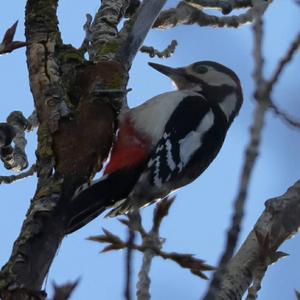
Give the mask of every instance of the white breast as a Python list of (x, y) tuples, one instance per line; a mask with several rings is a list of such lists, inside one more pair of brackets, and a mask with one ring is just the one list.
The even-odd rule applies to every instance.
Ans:
[(185, 91), (174, 91), (158, 95), (150, 99), (141, 105), (131, 109), (128, 113), (131, 119), (134, 123), (137, 129), (151, 137), (152, 143), (156, 144), (158, 140), (162, 137), (164, 130), (165, 126), (171, 115), (178, 105), (182, 99), (194, 93)]
[(201, 146), (203, 137), (209, 129), (213, 126), (214, 122), (214, 115), (213, 113), (210, 109), (209, 111), (202, 120), (195, 131), (192, 131), (179, 141), (180, 147), (180, 162), (181, 160), (180, 170), (188, 163), (192, 156)]

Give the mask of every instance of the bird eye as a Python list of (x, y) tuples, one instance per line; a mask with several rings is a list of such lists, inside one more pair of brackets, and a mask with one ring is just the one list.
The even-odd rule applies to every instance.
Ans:
[(201, 64), (195, 64), (193, 68), (195, 72), (202, 74), (208, 72), (208, 68), (205, 66)]

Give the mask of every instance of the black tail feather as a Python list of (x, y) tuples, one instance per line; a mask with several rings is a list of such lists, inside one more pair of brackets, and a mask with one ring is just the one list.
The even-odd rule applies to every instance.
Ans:
[(87, 188), (77, 194), (70, 202), (68, 206), (68, 214), (66, 230), (66, 234), (69, 234), (79, 229), (91, 221), (108, 208), (114, 206), (114, 204), (128, 196), (139, 177), (142, 167), (132, 170), (124, 169), (111, 174), (92, 184)]

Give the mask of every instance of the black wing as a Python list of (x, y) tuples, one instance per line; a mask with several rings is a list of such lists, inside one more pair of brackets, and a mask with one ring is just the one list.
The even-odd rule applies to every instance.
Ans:
[(188, 169), (187, 167), (197, 156), (197, 164), (201, 170), (203, 168), (198, 165), (202, 161), (211, 161), (210, 157), (213, 149), (209, 148), (217, 148), (220, 143), (221, 147), (227, 128), (227, 124), (223, 114), (219, 108), (210, 104), (200, 95), (198, 96), (190, 96), (183, 100), (173, 113), (165, 128), (165, 132), (154, 150), (148, 163), (149, 173), (149, 178), (152, 185), (161, 186), (165, 183), (173, 181), (181, 173)]
[(110, 216), (126, 213), (133, 207), (142, 207), (166, 196), (173, 190), (189, 183), (199, 176), (207, 167), (219, 151), (225, 137), (228, 126), (224, 115), (220, 109), (215, 105), (211, 105), (204, 97), (199, 94), (199, 96), (187, 96), (175, 109), (165, 127), (165, 131), (152, 152), (146, 168), (135, 185), (127, 200), (108, 214)]

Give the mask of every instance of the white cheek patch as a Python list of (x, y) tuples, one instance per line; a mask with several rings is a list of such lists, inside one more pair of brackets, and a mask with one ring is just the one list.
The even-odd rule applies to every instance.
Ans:
[(180, 147), (180, 156), (181, 160), (180, 167), (179, 165), (180, 170), (187, 164), (191, 157), (201, 146), (203, 137), (208, 130), (213, 126), (214, 122), (214, 115), (211, 110), (205, 115), (205, 116), (200, 123), (196, 130), (191, 132), (184, 137), (184, 138), (179, 141)]
[(233, 113), (236, 108), (237, 102), (237, 98), (235, 94), (233, 93), (228, 95), (227, 95), (222, 102), (219, 103), (219, 106), (225, 115), (227, 119), (227, 121), (229, 120)]
[(225, 73), (216, 71), (217, 70), (212, 70), (214, 71), (208, 71), (207, 73), (203, 74), (200, 75), (202, 76), (198, 76), (200, 79), (204, 81), (208, 84), (212, 86), (219, 86), (226, 85), (231, 86), (235, 88), (237, 88), (237, 84), (236, 83), (230, 76)]

